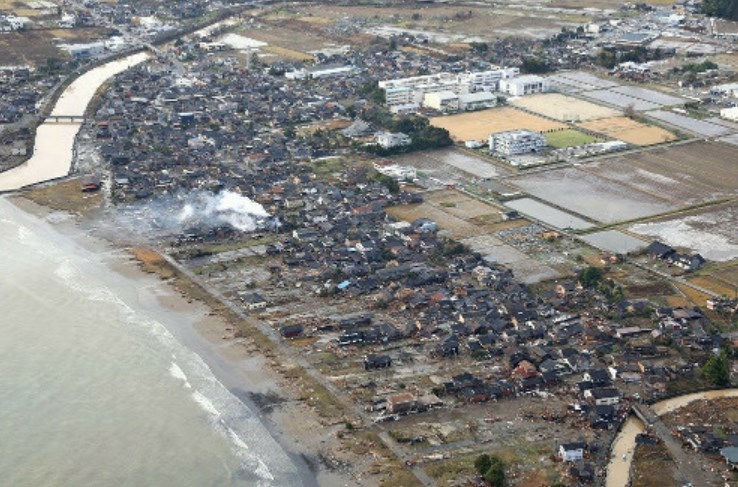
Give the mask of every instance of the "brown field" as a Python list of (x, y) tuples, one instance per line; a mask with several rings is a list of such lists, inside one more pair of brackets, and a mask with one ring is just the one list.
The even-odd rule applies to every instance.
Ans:
[(448, 130), (453, 138), (457, 140), (486, 140), (490, 134), (519, 129), (528, 129), (533, 131), (542, 132), (566, 127), (565, 124), (548, 120), (510, 107), (504, 107), (441, 117), (431, 118), (431, 124)]
[(735, 295), (737, 288), (724, 281), (717, 279), (712, 276), (696, 276), (688, 279), (688, 281), (696, 285), (722, 295), (731, 297)]
[[(500, 222), (499, 213), (497, 209), (471, 197), (453, 190), (440, 190), (424, 194), (425, 202), (418, 205), (408, 205), (393, 207), (387, 211), (392, 215), (401, 220), (412, 221), (418, 218), (429, 218), (435, 221), (454, 239), (461, 239), (480, 234), (496, 231), (495, 225)], [(480, 225), (480, 221), (487, 221)]]
[(604, 118), (609, 117), (616, 117), (621, 114), (619, 111), (576, 98), (556, 93), (549, 93), (520, 97), (510, 101), (511, 105), (523, 108), (547, 117), (562, 121), (584, 121)]
[[(589, 21), (589, 17), (582, 15), (580, 7), (570, 13), (537, 15), (535, 11), (527, 11), (528, 15), (521, 17), (518, 9), (505, 7), (492, 9), (483, 6), (467, 5), (460, 6), (442, 5), (405, 5), (377, 5), (334, 5), (327, 9), (321, 5), (283, 9), (274, 17), (283, 19), (307, 14), (317, 19), (314, 23), (322, 25), (329, 21), (334, 22), (348, 17), (363, 18), (371, 24), (382, 24), (402, 28), (492, 38), (510, 35), (527, 36), (534, 36), (543, 32), (553, 32), (560, 31), (561, 27)], [(466, 15), (471, 12), (471, 16)]]
[(606, 135), (625, 142), (637, 145), (649, 145), (672, 141), (677, 139), (676, 135), (662, 128), (645, 124), (626, 117), (612, 117), (584, 122), (579, 124), (583, 128)]
[(53, 44), (51, 36), (46, 31), (28, 31), (26, 32), (13, 32), (0, 35), (0, 65), (8, 65), (29, 64), (35, 66), (43, 65), (49, 57), (64, 58), (68, 58), (68, 55)]

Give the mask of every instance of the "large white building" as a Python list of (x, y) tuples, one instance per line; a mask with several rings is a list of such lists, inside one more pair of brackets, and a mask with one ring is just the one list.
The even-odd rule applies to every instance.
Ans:
[(427, 94), (445, 92), (449, 91), (457, 95), (463, 95), (476, 92), (498, 90), (502, 80), (513, 78), (519, 75), (519, 68), (499, 68), (480, 72), (455, 74), (451, 73), (440, 73), (436, 74), (380, 81), (377, 86), (385, 90), (387, 106), (404, 105), (411, 103), (423, 103)]
[(452, 91), (447, 90), (438, 92), (425, 94), (423, 102), (423, 106), (437, 110), (444, 113), (453, 112), (457, 111), (459, 108), (459, 95), (458, 95)]
[(535, 75), (527, 75), (509, 79), (504, 79), (500, 81), (500, 87), (499, 91), (512, 96), (523, 96), (538, 93), (547, 92), (550, 88), (548, 79)]
[(376, 135), (376, 143), (385, 149), (405, 145), (409, 145), (412, 141), (411, 137), (406, 134), (400, 132), (396, 133), (385, 132), (381, 132)]
[(489, 137), (489, 147), (490, 151), (501, 155), (508, 156), (518, 155), (533, 152), (537, 152), (544, 148), (547, 144), (545, 137), (538, 133), (527, 130), (515, 130), (494, 134)]

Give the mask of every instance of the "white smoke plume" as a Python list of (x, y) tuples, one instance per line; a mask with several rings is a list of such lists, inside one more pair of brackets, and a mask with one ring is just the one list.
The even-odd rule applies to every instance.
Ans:
[(231, 191), (223, 191), (216, 194), (206, 192), (196, 194), (186, 202), (178, 216), (179, 223), (185, 226), (197, 225), (216, 226), (227, 224), (240, 231), (246, 232), (255, 230), (269, 215), (262, 205), (246, 197)]
[(97, 229), (118, 239), (128, 239), (134, 242), (163, 238), (194, 229), (207, 229), (230, 225), (234, 229), (245, 232), (252, 231), (262, 227), (271, 230), (279, 227), (279, 219), (271, 217), (262, 205), (238, 193), (226, 190), (218, 193), (202, 191), (182, 191), (172, 195), (164, 195), (128, 204), (110, 208), (108, 214), (97, 222)]

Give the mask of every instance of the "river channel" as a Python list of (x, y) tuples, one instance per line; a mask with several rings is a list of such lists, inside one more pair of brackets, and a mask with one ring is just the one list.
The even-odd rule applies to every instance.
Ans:
[[(62, 121), (47, 121), (39, 126), (36, 132), (33, 156), (21, 165), (0, 174), (0, 191), (10, 191), (41, 182), (66, 176), (71, 170), (74, 157), (74, 142), (82, 124), (78, 122)], [(140, 52), (102, 65), (87, 71), (75, 80), (66, 88), (57, 101), (51, 113), (51, 117), (58, 116), (83, 117), (90, 102), (99, 88), (112, 77), (148, 59), (149, 53)]]
[[(636, 436), (645, 431), (645, 426), (642, 421), (632, 415), (625, 423), (613, 443), (610, 462), (607, 467), (606, 487), (627, 487), (629, 480), (632, 461), (636, 443)], [(710, 400), (728, 397), (738, 397), (738, 389), (724, 389), (687, 394), (658, 402), (652, 405), (652, 409), (660, 416), (686, 406), (694, 401), (705, 399)]]

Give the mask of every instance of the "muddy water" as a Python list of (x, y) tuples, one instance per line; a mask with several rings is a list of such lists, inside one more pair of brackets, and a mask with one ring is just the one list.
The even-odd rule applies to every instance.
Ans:
[[(0, 191), (14, 190), (33, 184), (65, 176), (70, 172), (74, 156), (74, 140), (81, 127), (81, 123), (61, 123), (47, 122), (38, 127), (33, 154), (29, 160), (17, 167), (0, 174)], [(57, 115), (82, 116), (96, 92), (108, 79), (145, 60), (149, 57), (147, 53), (138, 53), (94, 68), (77, 78), (62, 94), (51, 112), (52, 116)]]
[[(635, 440), (637, 435), (645, 430), (644, 424), (632, 415), (625, 423), (612, 445), (612, 454), (607, 470), (606, 487), (626, 487), (629, 481), (631, 465), (636, 444)], [(738, 397), (738, 389), (725, 389), (688, 394), (658, 402), (652, 405), (652, 409), (660, 416), (686, 406), (694, 401), (705, 399), (710, 400), (729, 397)]]

